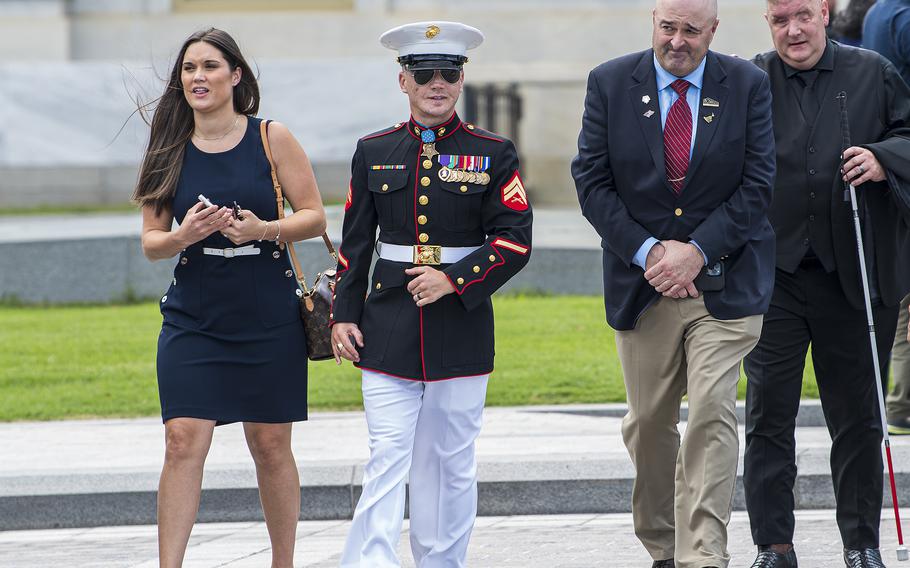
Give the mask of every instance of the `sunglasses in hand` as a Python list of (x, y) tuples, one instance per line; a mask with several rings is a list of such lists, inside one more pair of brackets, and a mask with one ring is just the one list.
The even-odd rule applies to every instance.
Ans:
[(451, 84), (457, 83), (461, 75), (461, 70), (457, 69), (422, 69), (410, 71), (414, 78), (415, 82), (419, 85), (425, 85), (428, 83), (439, 73), (445, 81)]

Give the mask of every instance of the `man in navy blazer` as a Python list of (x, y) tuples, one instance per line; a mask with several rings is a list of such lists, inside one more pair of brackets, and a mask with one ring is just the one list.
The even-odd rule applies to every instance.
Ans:
[[(653, 16), (653, 49), (623, 56), (600, 65), (590, 73), (581, 132), (572, 168), (582, 212), (602, 237), (605, 304), (608, 324), (615, 329), (630, 409), (623, 423), (623, 436), (637, 472), (632, 496), (635, 532), (658, 567), (727, 567), (726, 532), (737, 468), (738, 444), (735, 405), (740, 363), (759, 338), (763, 313), (768, 309), (774, 278), (775, 239), (767, 215), (776, 168), (768, 76), (749, 62), (708, 51), (718, 23), (716, 0), (658, 0)], [(690, 415), (682, 442), (677, 427), (681, 398), (688, 393)]]

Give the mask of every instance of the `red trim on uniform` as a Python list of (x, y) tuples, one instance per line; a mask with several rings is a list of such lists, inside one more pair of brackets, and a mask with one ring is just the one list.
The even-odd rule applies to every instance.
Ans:
[[(408, 132), (415, 138), (422, 141), (421, 136), (413, 132), (413, 127), (421, 128), (421, 125), (417, 123), (412, 114), (409, 119), (408, 124)], [(457, 112), (453, 111), (452, 115), (446, 122), (430, 127), (424, 127), (421, 129), (436, 130), (440, 128), (447, 127), (457, 116)], [(457, 130), (457, 127), (448, 132), (444, 135), (436, 138), (439, 140), (448, 137)], [(461, 124), (460, 119), (458, 124)]]
[[(413, 209), (415, 233), (415, 243), (420, 243), (419, 236), (420, 226), (417, 222), (417, 202), (419, 189), (418, 186), (421, 171), (420, 164), (421, 163), (422, 145), (418, 147), (417, 161), (415, 169), (415, 178), (413, 196)], [(425, 379), (426, 375), (426, 371), (424, 347), (423, 307), (418, 307), (420, 319), (419, 323), (420, 343), (420, 355), (422, 368)]]
[(496, 247), (501, 247), (521, 255), (525, 255), (529, 252), (529, 247), (515, 243), (506, 239), (502, 238), (497, 238), (492, 241), (491, 246)]
[(462, 293), (456, 284), (447, 273), (443, 272), (443, 273), (449, 281), (452, 286), (453, 287), (456, 294), (460, 296)]
[(464, 284), (462, 288), (462, 292), (468, 287), (473, 284), (484, 280), (491, 270), (506, 263), (505, 262), (504, 258), (500, 252), (494, 247), (494, 251), (499, 257), (500, 261), (491, 265), (483, 274), (483, 275), (476, 279), (468, 282)]
[(340, 248), (338, 250), (338, 258), (340, 263), (344, 266), (344, 270), (347, 270), (349, 267), (349, 263), (348, 259), (344, 256)]
[(388, 135), (399, 130), (407, 124), (407, 122), (401, 122), (397, 127), (393, 126), (389, 130), (383, 131), (365, 136), (360, 140), (364, 141)]
[(504, 140), (499, 138), (495, 138), (481, 134), (480, 134), (469, 128), (465, 128), (464, 131), (476, 137), (497, 142), (502, 143), (506, 140)]
[(474, 378), (486, 375), (492, 375), (494, 371), (492, 368), (490, 371), (469, 375), (463, 375), (448, 377), (444, 377), (436, 379), (423, 379), (410, 377), (406, 377), (380, 370), (362, 366), (358, 363), (354, 362), (353, 365), (362, 370), (383, 374), (394, 378), (416, 382), (437, 382), (449, 380), (455, 380), (465, 378)]
[(437, 141), (440, 140), (447, 138), (456, 132), (463, 126), (463, 122), (459, 122), (459, 124), (454, 128), (450, 131), (447, 131), (443, 136), (437, 137)]
[(349, 187), (346, 198), (344, 209), (346, 212), (352, 205), (353, 199), (352, 178), (349, 182)]

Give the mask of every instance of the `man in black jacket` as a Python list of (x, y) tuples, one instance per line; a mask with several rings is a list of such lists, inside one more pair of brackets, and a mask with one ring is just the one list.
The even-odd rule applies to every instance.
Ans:
[[(882, 156), (896, 154), (910, 158), (910, 93), (892, 65), (876, 54), (831, 42), (824, 33), (829, 14), (824, 0), (770, 0), (766, 16), (776, 50), (759, 56), (754, 61), (771, 77), (777, 173), (770, 216), (777, 238), (777, 267), (774, 291), (759, 343), (744, 363), (748, 381), (744, 483), (754, 542), (760, 547), (756, 567), (788, 567), (797, 565), (793, 550), (795, 458), (794, 432), (806, 355), (810, 343), (821, 399), (833, 442), (831, 460), (838, 519), (847, 567), (882, 566), (878, 549), (883, 467), (880, 449), (882, 435), (851, 207), (845, 193), (844, 180), (857, 186), (880, 360), (885, 362), (894, 334), (898, 303), (908, 287), (900, 267), (907, 228), (887, 181)], [(845, 95), (853, 147), (843, 149), (838, 96)]]

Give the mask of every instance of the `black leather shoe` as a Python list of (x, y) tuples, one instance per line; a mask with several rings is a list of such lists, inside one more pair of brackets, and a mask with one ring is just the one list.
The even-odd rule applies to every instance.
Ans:
[(865, 548), (867, 549), (844, 549), (844, 559), (847, 568), (886, 568), (881, 557), (879, 549)]
[(652, 568), (675, 568), (675, 563), (673, 558), (662, 560), (655, 560), (652, 564)]
[(751, 568), (798, 568), (797, 560), (795, 551), (792, 547), (787, 553), (783, 554), (774, 551), (768, 546), (759, 546), (759, 552)]

